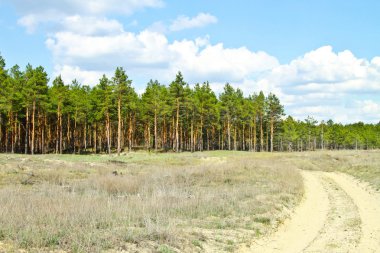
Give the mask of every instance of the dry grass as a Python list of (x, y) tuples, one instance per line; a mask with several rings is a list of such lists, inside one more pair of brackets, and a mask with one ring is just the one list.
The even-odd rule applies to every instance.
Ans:
[(380, 150), (371, 150), (369, 151), (340, 151), (338, 152), (334, 151), (314, 152), (296, 153), (290, 156), (283, 156), (288, 160), (292, 161), (296, 167), (303, 169), (312, 170), (337, 171), (349, 174), (363, 181), (371, 184), (376, 191), (380, 191)]
[(41, 156), (32, 157), (0, 155), (0, 240), (13, 244), (15, 249), (21, 248), (37, 252), (61, 249), (72, 252), (86, 252), (142, 250), (164, 252), (191, 252), (202, 251), (207, 247), (211, 247), (218, 251), (231, 251), (238, 244), (272, 230), (289, 214), (289, 210), (297, 204), (302, 194), (302, 179), (298, 172), (280, 161), (247, 153), (210, 152), (201, 154), (169, 154), (156, 155), (136, 154), (118, 158), (100, 157), (83, 157), (84, 161), (72, 156), (57, 157)]
[(252, 237), (265, 235), (270, 232), (284, 220), (301, 198), (303, 190), (301, 177), (297, 169), (340, 171), (348, 173), (370, 183), (376, 188), (380, 189), (380, 153), (376, 151), (360, 151), (289, 153), (268, 153), (226, 152), (216, 152), (149, 155), (145, 153), (135, 153), (119, 157), (99, 156), (32, 156), (10, 155), (0, 155), (0, 240), (12, 246), (13, 251), (22, 248), (32, 252), (49, 252), (53, 250), (63, 250), (71, 252), (115, 252), (120, 251), (135, 252), (185, 252), (221, 251), (233, 252), (240, 244), (250, 242)]

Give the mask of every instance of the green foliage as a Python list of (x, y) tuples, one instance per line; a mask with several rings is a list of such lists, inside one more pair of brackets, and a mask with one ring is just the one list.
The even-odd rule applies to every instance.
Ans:
[(66, 107), (64, 105), (68, 103), (68, 94), (69, 88), (64, 83), (60, 75), (54, 79), (52, 87), (49, 89), (50, 107), (51, 112), (56, 112), (58, 113), (58, 110), (65, 110), (62, 108)]
[(28, 65), (26, 71), (26, 85), (25, 89), (27, 94), (26, 99), (30, 98), (30, 101), (36, 101), (40, 103), (46, 102), (48, 89), (48, 82), (49, 80), (47, 74), (42, 66), (36, 67), (38, 68), (33, 69), (31, 65)]
[(29, 152), (34, 144), (37, 153), (56, 152), (60, 145), (60, 152), (74, 152), (90, 148), (92, 152), (105, 151), (105, 146), (110, 153), (117, 144), (119, 153), (125, 147), (138, 149), (155, 147), (155, 150), (194, 151), (226, 149), (257, 151), (300, 151), (322, 149), (372, 149), (380, 147), (380, 124), (365, 124), (361, 122), (345, 125), (335, 123), (331, 120), (319, 122), (310, 116), (302, 122), (291, 117), (284, 118), (284, 108), (277, 96), (271, 93), (266, 96), (262, 91), (246, 97), (240, 89), (236, 89), (229, 83), (225, 84), (223, 92), (217, 97), (208, 82), (191, 86), (185, 80), (181, 72), (178, 72), (174, 80), (167, 86), (156, 81), (150, 80), (141, 96), (137, 94), (128, 76), (123, 68), (117, 67), (112, 78), (103, 75), (94, 87), (80, 84), (76, 79), (69, 84), (65, 84), (61, 76), (57, 76), (49, 86), (49, 79), (43, 67), (33, 68), (29, 63), (23, 71), (18, 65), (6, 70), (5, 60), (0, 56), (0, 152)]
[(158, 252), (163, 253), (172, 253), (176, 252), (174, 251), (168, 246), (164, 244), (165, 245), (160, 245), (158, 248)]
[(272, 119), (276, 122), (278, 122), (284, 114), (284, 109), (283, 105), (281, 105), (280, 101), (275, 94), (271, 93), (268, 95), (267, 102), (267, 108), (268, 112), (267, 112), (270, 118), (274, 118)]

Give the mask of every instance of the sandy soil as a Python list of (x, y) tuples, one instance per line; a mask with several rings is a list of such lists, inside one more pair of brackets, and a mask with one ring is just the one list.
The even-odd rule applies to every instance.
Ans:
[(285, 222), (273, 235), (255, 241), (249, 248), (245, 247), (240, 250), (240, 252), (258, 252), (262, 253), (271, 252), (305, 252), (309, 253), (314, 252), (380, 252), (380, 194), (370, 191), (368, 187), (348, 175), (337, 173), (316, 172), (302, 171), (305, 185), (305, 197), (290, 219)]

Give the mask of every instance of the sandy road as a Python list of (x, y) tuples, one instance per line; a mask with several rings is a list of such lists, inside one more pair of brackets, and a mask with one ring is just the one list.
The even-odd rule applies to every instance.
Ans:
[(244, 248), (239, 252), (258, 252), (262, 253), (271, 252), (287, 252), (291, 253), (302, 252), (308, 253), (315, 252), (358, 252), (362, 253), (371, 252), (380, 252), (380, 194), (369, 191), (360, 183), (353, 178), (345, 174), (335, 173), (316, 172), (302, 171), (305, 187), (305, 196), (301, 203), (296, 209), (292, 217), (281, 226), (276, 233), (268, 237), (253, 242), (250, 248)]

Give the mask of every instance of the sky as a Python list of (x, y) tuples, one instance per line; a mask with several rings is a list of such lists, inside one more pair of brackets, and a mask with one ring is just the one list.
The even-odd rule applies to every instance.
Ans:
[(171, 83), (178, 71), (182, 72), (186, 81), (191, 85), (208, 81), (217, 94), (221, 93), (226, 82), (242, 90), (246, 96), (262, 90), (265, 94), (274, 93), (280, 98), (287, 114), (301, 120), (311, 116), (320, 121), (331, 119), (337, 122), (346, 123), (361, 121), (369, 123), (380, 123), (380, 17), (380, 1), (372, 0), (363, 1), (357, 0), (265, 0), (236, 0), (232, 1), (220, 0), (194, 1), (175, 0), (101, 0), (83, 1), (77, 0), (0, 0), (0, 53), (5, 59), (8, 67), (18, 64), (23, 67), (30, 63), (34, 66), (43, 65), (51, 78), (60, 75), (67, 84), (76, 79), (86, 85), (95, 86), (103, 73), (111, 78), (117, 66), (123, 66), (136, 89), (141, 94), (150, 79), (156, 79), (165, 84)]

